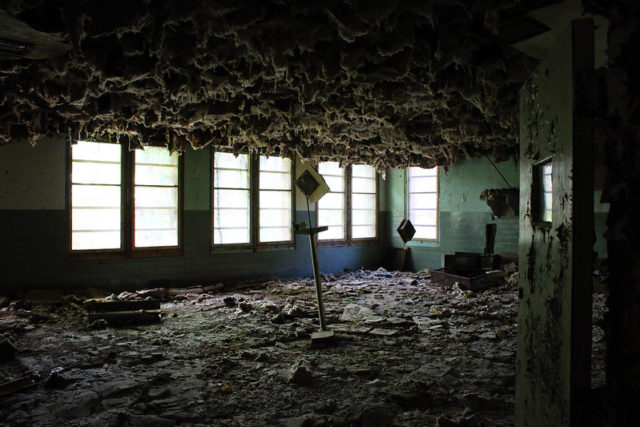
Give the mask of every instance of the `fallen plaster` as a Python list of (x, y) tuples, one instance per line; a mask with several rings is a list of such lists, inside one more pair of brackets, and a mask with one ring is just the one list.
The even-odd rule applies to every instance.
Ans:
[[(431, 284), (429, 272), (409, 274), (376, 270), (324, 276), (327, 321), (338, 337), (335, 346), (313, 347), (308, 336), (318, 328), (312, 279), (195, 286), (190, 289), (156, 289), (110, 296), (111, 301), (162, 299), (163, 323), (116, 330), (97, 320), (89, 325), (81, 298), (69, 296), (60, 304), (30, 307), (28, 300), (5, 301), (0, 313), (0, 333), (15, 344), (16, 352), (10, 361), (0, 363), (0, 382), (28, 376), (38, 377), (38, 385), (0, 399), (0, 418), (10, 424), (169, 425), (184, 423), (227, 425), (285, 425), (344, 424), (421, 426), (426, 425), (481, 425), (504, 426), (513, 424), (514, 398), (516, 318), (518, 275), (511, 265), (506, 284), (479, 293)], [(602, 329), (594, 328), (596, 352), (603, 353)], [(604, 298), (596, 298), (594, 319), (601, 323)]]

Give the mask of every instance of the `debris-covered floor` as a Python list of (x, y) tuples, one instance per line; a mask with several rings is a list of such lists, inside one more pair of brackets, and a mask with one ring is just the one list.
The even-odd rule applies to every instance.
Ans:
[[(431, 283), (428, 273), (390, 273), (383, 269), (325, 276), (325, 301), (329, 322), (337, 336), (334, 345), (312, 346), (309, 337), (318, 328), (312, 279), (235, 284), (231, 291), (222, 284), (179, 291), (159, 289), (110, 297), (114, 299), (163, 298), (161, 323), (123, 328), (106, 327), (101, 320), (88, 325), (81, 299), (68, 296), (62, 304), (31, 307), (22, 299), (0, 309), (0, 333), (13, 342), (16, 351), (3, 351), (5, 360), (0, 363), (0, 383), (27, 376), (36, 380), (31, 388), (0, 397), (0, 418), (11, 425), (162, 425), (185, 424), (228, 425), (509, 425), (513, 424), (517, 295), (517, 272), (501, 286), (480, 292), (462, 291), (458, 286), (443, 288)], [(604, 310), (603, 298), (596, 296), (596, 310)], [(597, 349), (602, 345), (601, 335), (595, 336)]]

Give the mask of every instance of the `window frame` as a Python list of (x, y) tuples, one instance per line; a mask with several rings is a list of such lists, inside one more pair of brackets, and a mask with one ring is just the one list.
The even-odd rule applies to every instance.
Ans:
[[(413, 238), (409, 243), (413, 242), (420, 243), (422, 242), (427, 243), (439, 243), (440, 241), (440, 168), (439, 166), (435, 166), (436, 172), (436, 226), (436, 239), (418, 238)], [(405, 182), (405, 218), (410, 219), (410, 179), (409, 167), (406, 167), (404, 171), (405, 177), (404, 184)], [(427, 169), (426, 167), (421, 169)]]
[[(532, 181), (530, 197), (531, 212), (532, 224), (534, 228), (545, 229), (551, 229), (553, 222), (553, 216), (554, 206), (553, 193), (554, 159), (552, 155), (533, 163), (532, 168)], [(551, 178), (552, 184), (550, 192), (545, 191), (543, 180), (545, 166), (551, 166)], [(543, 200), (545, 193), (551, 194), (551, 205), (549, 210), (551, 214), (550, 222), (544, 218), (545, 204)]]
[[(345, 239), (325, 240), (316, 239), (317, 245), (320, 246), (330, 247), (353, 246), (365, 245), (379, 242), (380, 237), (379, 228), (379, 202), (380, 198), (379, 179), (379, 173), (375, 170), (375, 237), (353, 238), (352, 233), (352, 164), (344, 166), (344, 201), (345, 213), (344, 217)], [(317, 224), (319, 215), (318, 202), (315, 205), (315, 219)], [(319, 161), (315, 168), (318, 172)]]
[(253, 183), (254, 179), (254, 165), (251, 159), (253, 155), (244, 153), (239, 153), (248, 156), (249, 191), (249, 242), (245, 243), (229, 243), (225, 244), (219, 243), (215, 243), (214, 237), (215, 233), (215, 212), (214, 208), (215, 180), (215, 152), (230, 153), (225, 151), (216, 150), (210, 146), (210, 176), (209, 183), (210, 187), (209, 202), (209, 207), (210, 217), (209, 224), (210, 230), (209, 237), (211, 250), (234, 250), (251, 249), (254, 238), (253, 225), (256, 219), (254, 215), (252, 204), (254, 196), (254, 187)]
[[(318, 246), (346, 246), (349, 241), (350, 230), (347, 226), (350, 222), (350, 215), (348, 191), (350, 187), (348, 184), (349, 180), (348, 177), (348, 173), (350, 170), (350, 165), (343, 166), (343, 207), (344, 213), (343, 217), (344, 239), (322, 239), (316, 238), (316, 242)], [(319, 203), (315, 202), (315, 226), (318, 226), (319, 222)], [(319, 168), (319, 164), (323, 162), (317, 162), (315, 169), (320, 175)]]
[[(139, 247), (134, 247), (135, 217), (134, 183), (135, 179), (135, 150), (131, 151), (126, 150), (122, 144), (99, 141), (88, 141), (90, 142), (114, 144), (120, 146), (121, 160), (121, 206), (120, 219), (121, 223), (120, 234), (121, 247), (116, 249), (92, 249), (84, 250), (72, 249), (72, 161), (72, 141), (68, 141), (66, 145), (66, 171), (65, 206), (67, 219), (66, 224), (66, 257), (70, 259), (94, 259), (99, 260), (181, 256), (184, 252), (184, 155), (178, 155), (178, 189), (177, 212), (178, 242), (177, 246)], [(166, 149), (166, 147), (156, 146), (157, 147)]]
[[(248, 243), (231, 243), (227, 244), (215, 243), (214, 236), (214, 212), (215, 168), (214, 157), (216, 152), (225, 153), (231, 153), (231, 151), (210, 147), (209, 209), (210, 215), (209, 226), (210, 252), (238, 251), (249, 250), (255, 252), (261, 249), (290, 249), (295, 248), (296, 238), (293, 227), (293, 223), (296, 219), (295, 202), (296, 190), (295, 186), (296, 170), (296, 159), (277, 155), (266, 156), (266, 154), (241, 152), (237, 154), (248, 155), (249, 181), (249, 204), (250, 216), (249, 233), (250, 239)], [(286, 158), (291, 161), (290, 184), (291, 202), (290, 206), (291, 218), (290, 231), (291, 239), (287, 241), (269, 242), (260, 242), (259, 238), (260, 228), (260, 208), (259, 204), (260, 194), (259, 178), (260, 172), (260, 156)]]

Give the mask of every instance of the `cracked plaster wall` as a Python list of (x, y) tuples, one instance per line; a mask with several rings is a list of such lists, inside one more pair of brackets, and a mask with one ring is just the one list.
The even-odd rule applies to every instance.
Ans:
[[(575, 314), (580, 312), (590, 325), (591, 259), (592, 238), (589, 232), (594, 226), (589, 221), (593, 205), (591, 146), (583, 132), (584, 120), (579, 108), (584, 100), (579, 97), (589, 88), (578, 79), (580, 66), (588, 69), (588, 55), (593, 68), (593, 45), (591, 24), (585, 19), (568, 26), (547, 58), (542, 61), (534, 74), (521, 90), (520, 223), (520, 299), (518, 315), (518, 339), (516, 371), (516, 426), (579, 425), (575, 418), (578, 405), (576, 390), (586, 385), (581, 382), (588, 373), (589, 348), (580, 347), (587, 331), (590, 345), (590, 326), (583, 330), (582, 318)], [(553, 163), (553, 192), (552, 223), (541, 224), (536, 218), (531, 203), (534, 164), (550, 156)], [(586, 205), (591, 212), (582, 212)]]

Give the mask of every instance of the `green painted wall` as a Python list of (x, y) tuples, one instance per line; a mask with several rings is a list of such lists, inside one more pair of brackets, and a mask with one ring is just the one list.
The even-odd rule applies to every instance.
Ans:
[[(518, 219), (494, 219), (488, 206), (479, 196), (487, 188), (503, 188), (507, 185), (486, 158), (462, 160), (447, 170), (440, 168), (439, 183), (439, 242), (409, 242), (411, 267), (417, 270), (425, 268), (438, 268), (442, 266), (443, 255), (459, 251), (480, 252), (484, 250), (485, 224), (495, 222), (497, 226), (495, 252), (518, 252)], [(385, 211), (389, 226), (388, 231), (390, 244), (397, 249), (404, 246), (395, 229), (405, 217), (405, 204), (406, 182), (405, 171), (401, 169), (392, 169), (387, 174), (385, 185), (387, 196)], [(594, 249), (600, 257), (607, 258), (605, 235), (609, 204), (600, 202), (600, 191), (595, 191), (594, 196), (595, 230), (596, 240)], [(520, 180), (519, 163), (512, 160), (496, 163), (497, 167), (512, 187), (518, 188)]]
[[(457, 251), (483, 252), (485, 241), (485, 224), (496, 222), (497, 230), (495, 252), (517, 252), (518, 244), (518, 219), (494, 219), (488, 206), (479, 197), (483, 190), (490, 188), (503, 188), (507, 185), (486, 158), (480, 158), (461, 161), (447, 170), (441, 167), (439, 178), (439, 238), (437, 242), (410, 242), (409, 268), (418, 270), (425, 268), (438, 268), (442, 266), (443, 255)], [(405, 187), (406, 179), (404, 170), (394, 169), (388, 174), (387, 187), (387, 210), (389, 214), (389, 226), (390, 240), (394, 248), (402, 247), (403, 243), (395, 230), (405, 216)], [(495, 164), (512, 186), (517, 187), (519, 183), (518, 163), (512, 160)]]

